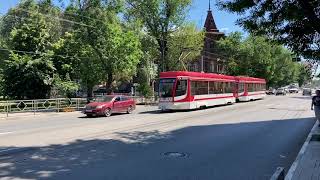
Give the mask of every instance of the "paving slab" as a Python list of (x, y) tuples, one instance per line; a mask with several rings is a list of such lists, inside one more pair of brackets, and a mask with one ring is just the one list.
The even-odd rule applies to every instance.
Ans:
[(286, 180), (320, 180), (320, 143), (319, 139), (320, 135), (320, 129), (318, 125), (318, 123), (316, 123), (314, 127), (311, 131), (304, 145), (297, 158), (296, 162), (293, 163), (293, 165), (289, 171), (287, 175)]

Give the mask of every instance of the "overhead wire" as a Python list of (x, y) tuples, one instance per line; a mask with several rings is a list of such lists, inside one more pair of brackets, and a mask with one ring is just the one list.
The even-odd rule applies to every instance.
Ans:
[[(67, 22), (83, 26), (87, 27), (91, 27), (92, 28), (97, 29), (96, 27), (89, 25), (86, 24), (78, 21), (75, 21), (67, 19), (54, 16), (46, 14), (40, 13), (42, 12), (37, 12), (37, 13), (42, 15), (48, 18), (52, 18), (56, 19), (60, 21)], [(31, 12), (31, 11), (20, 8), (15, 8), (18, 9), (24, 12), (32, 14), (30, 13), (34, 13), (35, 12)], [(7, 15), (12, 16), (14, 15), (7, 14)], [(3, 14), (2, 12), (1, 14)]]
[(82, 57), (72, 56), (64, 55), (52, 54), (40, 52), (31, 51), (27, 51), (17, 50), (5, 48), (0, 48), (0, 51), (4, 51), (11, 52), (9, 51), (20, 53), (30, 54), (37, 55), (46, 55), (59, 57), (66, 58), (73, 58), (86, 59), (89, 57)]
[[(96, 27), (82, 23), (82, 22), (66, 19), (57, 17), (50, 15), (45, 14), (38, 12), (36, 12), (48, 18), (52, 18), (56, 19), (60, 21), (67, 22), (75, 24), (82, 26), (88, 27), (96, 29)], [(35, 54), (39, 55), (43, 54), (45, 55), (49, 53), (42, 53), (27, 51), (14, 50), (12, 49), (0, 48), (0, 50), (5, 51), (3, 50), (8, 51), (17, 52), (29, 54)], [(89, 17), (77, 14), (68, 13), (64, 13), (66, 14), (83, 17), (90, 19), (101, 21), (101, 20), (94, 18)], [(216, 56), (220, 56), (225, 58), (225, 56), (211, 52), (203, 50), (202, 50), (203, 52), (212, 54)], [(72, 56), (60, 55), (51, 55), (53, 56), (57, 56), (67, 58), (76, 58)], [(12, 16), (17, 17), (22, 19), (26, 19), (29, 17), (22, 17), (20, 16), (7, 14), (6, 16)], [(33, 12), (20, 8), (17, 8), (15, 9), (19, 9), (24, 12), (32, 14)], [(204, 36), (205, 39), (209, 39), (213, 41), (217, 41), (214, 39), (210, 38), (206, 36)], [(213, 58), (208, 56), (207, 56), (203, 56), (211, 59)], [(75, 57), (78, 58), (88, 58), (86, 57)], [(193, 36), (189, 34), (188, 34), (185, 36)], [(169, 40), (165, 40), (161, 39), (161, 41), (167, 41)], [(147, 34), (147, 35), (152, 37), (155, 38), (152, 36)], [(4, 14), (2, 13), (0, 13), (0, 14)], [(3, 15), (2, 18), (4, 17)]]

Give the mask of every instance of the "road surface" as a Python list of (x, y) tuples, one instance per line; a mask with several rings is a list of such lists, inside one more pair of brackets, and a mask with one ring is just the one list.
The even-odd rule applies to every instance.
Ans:
[(15, 179), (25, 179), (94, 180), (188, 180), (260, 180), (269, 179), (278, 166), (284, 167), (288, 170), (296, 156), (315, 121), (313, 114), (310, 110), (310, 98), (297, 95), (287, 96), (269, 96), (264, 100), (217, 107), (195, 111), (160, 113), (156, 107), (139, 106), (136, 112), (130, 115), (120, 114), (107, 118), (85, 118), (80, 112), (68, 113), (39, 115), (34, 117), (30, 116), (23, 118), (0, 120), (0, 180)]

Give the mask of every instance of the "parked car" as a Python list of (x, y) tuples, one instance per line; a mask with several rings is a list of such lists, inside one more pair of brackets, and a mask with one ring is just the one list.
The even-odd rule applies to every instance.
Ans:
[(276, 92), (276, 95), (286, 95), (286, 92), (284, 88), (278, 88)]
[(290, 88), (289, 91), (289, 93), (298, 93), (299, 91), (299, 89), (297, 88)]
[(276, 90), (274, 89), (270, 89), (266, 91), (267, 96), (268, 95), (272, 95), (276, 93)]
[(97, 116), (104, 116), (109, 117), (113, 113), (118, 113), (125, 112), (129, 114), (135, 109), (136, 105), (134, 99), (131, 98), (126, 96), (118, 95), (107, 95), (109, 96), (104, 96), (96, 98), (94, 101), (86, 105), (85, 110), (84, 108), (83, 113), (87, 115), (88, 117)]
[(307, 95), (311, 96), (312, 95), (312, 91), (311, 88), (303, 88), (302, 96), (303, 94), (304, 96)]

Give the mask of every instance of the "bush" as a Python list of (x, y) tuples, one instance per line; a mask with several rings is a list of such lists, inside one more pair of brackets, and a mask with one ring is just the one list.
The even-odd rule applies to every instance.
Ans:
[(147, 97), (151, 97), (153, 93), (152, 94), (152, 89), (149, 85), (148, 83), (143, 83), (139, 85), (137, 89), (143, 96), (149, 98)]
[(58, 94), (69, 98), (74, 97), (76, 93), (79, 89), (79, 84), (75, 82), (70, 80), (69, 76), (67, 76), (66, 80), (62, 80), (59, 76), (55, 76), (54, 80), (54, 84), (53, 85), (54, 89), (58, 90)]

